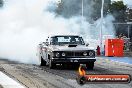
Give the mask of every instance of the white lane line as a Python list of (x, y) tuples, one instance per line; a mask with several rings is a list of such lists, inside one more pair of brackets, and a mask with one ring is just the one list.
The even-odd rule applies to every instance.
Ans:
[(5, 88), (26, 88), (14, 80), (7, 76), (7, 75), (0, 71), (0, 85)]

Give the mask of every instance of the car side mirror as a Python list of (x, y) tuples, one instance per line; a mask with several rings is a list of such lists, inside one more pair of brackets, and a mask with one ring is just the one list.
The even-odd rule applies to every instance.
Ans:
[(89, 43), (86, 43), (87, 48), (89, 45)]

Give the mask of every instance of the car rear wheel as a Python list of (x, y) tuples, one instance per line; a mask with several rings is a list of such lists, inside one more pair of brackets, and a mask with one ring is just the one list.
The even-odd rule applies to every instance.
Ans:
[(93, 69), (94, 67), (94, 62), (90, 62), (86, 64), (87, 69)]
[(46, 66), (46, 61), (42, 59), (44, 58), (41, 57), (40, 66)]

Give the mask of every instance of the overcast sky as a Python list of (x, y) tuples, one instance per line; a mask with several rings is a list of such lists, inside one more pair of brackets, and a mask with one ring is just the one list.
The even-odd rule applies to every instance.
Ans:
[(132, 5), (132, 0), (123, 0), (125, 4)]
[[(132, 0), (123, 0), (124, 4), (131, 5), (132, 5)], [(115, 1), (121, 1), (119, 0), (112, 0)]]

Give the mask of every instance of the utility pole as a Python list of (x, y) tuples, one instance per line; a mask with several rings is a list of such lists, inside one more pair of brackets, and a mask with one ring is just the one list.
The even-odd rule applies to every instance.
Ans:
[(102, 47), (103, 49), (102, 44), (102, 34), (103, 22), (103, 10), (104, 6), (103, 8), (104, 4), (104, 0), (102, 0), (102, 4), (101, 11), (101, 20), (100, 24), (101, 22), (100, 29), (100, 50), (102, 53)]
[(83, 20), (83, 0), (82, 1), (82, 22)]
[(130, 33), (130, 29), (128, 24), (128, 38), (130, 38), (129, 33)]
[(83, 27), (84, 29), (83, 25), (84, 15), (84, 0), (82, 0), (81, 5), (82, 6), (81, 11), (81, 28), (82, 30), (80, 30), (80, 33), (83, 37), (84, 32), (83, 31)]
[(83, 20), (84, 12), (83, 14), (84, 10), (84, 1), (82, 0), (82, 15), (81, 13), (82, 17), (82, 22), (83, 24)]
[(132, 22), (127, 22), (128, 26), (128, 38), (130, 38), (130, 25), (132, 25)]

